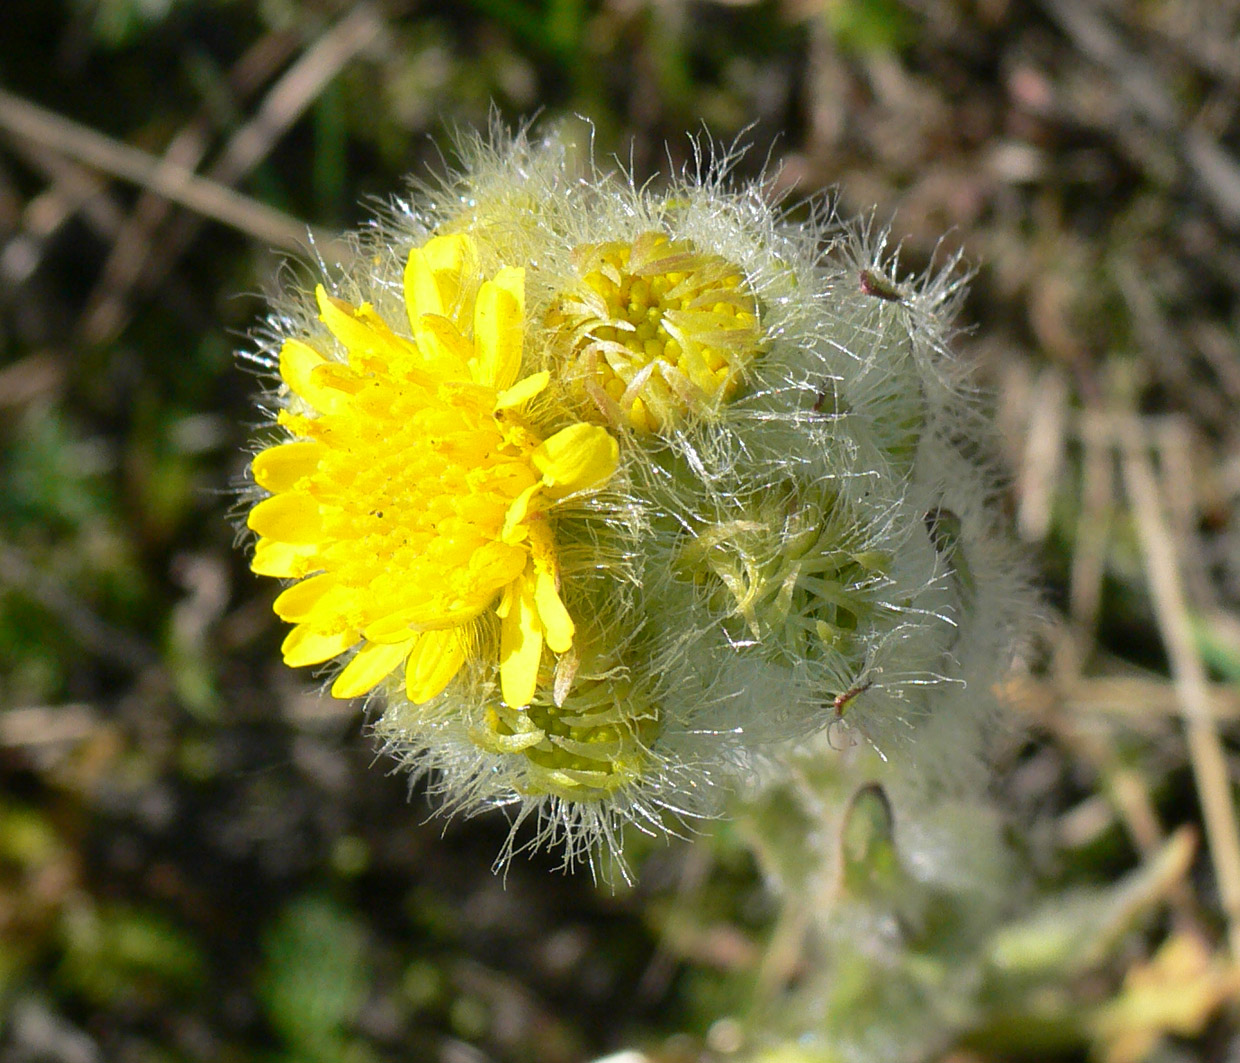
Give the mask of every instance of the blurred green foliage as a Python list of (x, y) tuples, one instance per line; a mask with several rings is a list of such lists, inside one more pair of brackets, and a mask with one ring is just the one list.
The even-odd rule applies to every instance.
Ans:
[(270, 1023), (287, 1047), (288, 1059), (325, 1063), (338, 1060), (363, 1060), (373, 1058), (351, 1035), (353, 1024), (370, 984), (365, 930), (351, 913), (321, 896), (310, 895), (289, 901), (268, 929), (263, 942), (264, 962), (257, 986)]

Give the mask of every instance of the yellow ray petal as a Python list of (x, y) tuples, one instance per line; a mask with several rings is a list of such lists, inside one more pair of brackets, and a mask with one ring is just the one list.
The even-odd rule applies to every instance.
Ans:
[(500, 672), (502, 697), (505, 703), (514, 708), (527, 706), (535, 694), (543, 641), (543, 632), (532, 590), (526, 578), (522, 577), (515, 585), (509, 608), (501, 623)]
[(522, 404), (545, 389), (550, 379), (550, 372), (545, 370), (526, 377), (511, 387), (500, 392), (495, 404), (495, 410), (511, 408)]
[(336, 413), (347, 404), (348, 396), (316, 379), (313, 371), (328, 364), (328, 360), (319, 352), (302, 341), (288, 338), (282, 346), (279, 359), (279, 373), (292, 391), (321, 413)]
[(495, 615), (502, 620), (508, 616), (513, 607), (517, 592), (518, 584), (515, 581), (504, 588), (498, 601), (495, 606)]
[(569, 426), (549, 438), (533, 452), (532, 459), (536, 468), (541, 472), (549, 493), (555, 497), (601, 485), (614, 473), (618, 463), (618, 443), (603, 427), (581, 423)]
[(434, 274), (423, 248), (413, 248), (410, 253), (404, 272), (404, 288), (406, 305), (409, 317), (411, 330), (416, 334), (419, 328), (421, 317), (426, 314), (442, 315), (444, 311), (441, 293), (435, 281)]
[(313, 441), (297, 441), (267, 448), (256, 455), (251, 464), (252, 475), (259, 485), (274, 493), (290, 491), (301, 478), (314, 472), (321, 458), (328, 452), (321, 443)]
[(434, 236), (424, 245), (423, 250), (435, 275), (459, 276), (467, 272), (473, 272), (475, 268), (476, 251), (473, 237), (463, 233)]
[(463, 337), (455, 324), (446, 317), (430, 313), (420, 316), (415, 333), (419, 348), (437, 374), (449, 379), (463, 380), (470, 378), (469, 363), (475, 353), (472, 345)]
[(281, 578), (300, 578), (307, 575), (319, 566), (316, 561), (317, 547), (312, 545), (283, 543), (261, 537), (255, 545), (251, 568), (256, 574)]
[(366, 383), (364, 376), (351, 366), (329, 360), (311, 370), (311, 381), (314, 386), (338, 392), (351, 396), (361, 391)]
[(470, 582), (477, 590), (478, 596), (486, 599), (480, 609), (488, 605), (495, 595), (520, 575), (527, 557), (526, 552), (519, 547), (500, 542), (488, 542), (475, 551), (469, 560)]
[(358, 640), (357, 634), (351, 630), (327, 635), (319, 633), (307, 625), (301, 624), (294, 627), (285, 638), (281, 648), (285, 664), (291, 667), (298, 667), (322, 663), (335, 657), (352, 647)]
[(260, 535), (283, 543), (300, 544), (318, 543), (322, 534), (322, 524), (318, 503), (308, 495), (295, 492), (274, 495), (258, 503), (247, 516), (247, 526)]
[(462, 278), (473, 273), (473, 262), (476, 257), (472, 239), (460, 234), (433, 238), (422, 248), (414, 248), (410, 253), (404, 273), (405, 299), (412, 331), (417, 334), (419, 318), (424, 314), (451, 315), (460, 310)]
[(512, 295), (518, 305), (518, 309), (522, 317), (524, 316), (525, 300), (525, 271), (523, 267), (504, 267), (488, 282)]
[(300, 623), (310, 619), (323, 597), (339, 585), (339, 578), (333, 573), (323, 573), (303, 580), (285, 589), (274, 601), (273, 610), (281, 619), (294, 623)]
[(382, 644), (368, 643), (362, 647), (336, 678), (331, 688), (331, 696), (342, 699), (353, 698), (369, 692), (402, 663), (409, 653), (411, 642), (392, 644)]
[(414, 634), (410, 628), (408, 610), (392, 613), (370, 623), (363, 629), (363, 634), (369, 641), (385, 643), (407, 642)]
[(528, 536), (528, 530), (522, 525), (529, 512), (532, 500), (541, 488), (541, 484), (535, 483), (521, 492), (514, 500), (508, 509), (501, 535), (504, 542), (514, 544), (522, 541)]
[(459, 671), (465, 661), (465, 648), (459, 631), (456, 627), (443, 630), (425, 632), (418, 639), (406, 662), (406, 691), (410, 701), (416, 704), (423, 704), (442, 692)]
[(515, 380), (520, 369), (522, 353), (524, 314), (524, 269), (505, 267), (493, 279), (482, 284), (475, 303), (474, 322), (474, 342), (478, 353), (473, 374), (474, 381), (492, 385), (501, 390), (508, 388)]
[(320, 320), (348, 351), (351, 360), (358, 359), (377, 358), (388, 364), (405, 361), (409, 343), (393, 333), (383, 320), (368, 303), (355, 307), (344, 301), (329, 295), (321, 284), (316, 289)]
[(554, 574), (547, 571), (537, 571), (534, 595), (541, 624), (544, 629), (546, 643), (553, 652), (564, 653), (571, 647), (575, 630), (575, 626), (559, 595)]

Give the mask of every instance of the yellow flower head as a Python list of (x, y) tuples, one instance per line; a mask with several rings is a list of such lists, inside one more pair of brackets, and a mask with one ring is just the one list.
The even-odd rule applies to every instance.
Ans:
[[(357, 648), (332, 685), (332, 695), (346, 699), (366, 693), (403, 667), (407, 698), (421, 704), (443, 691), (472, 656), (488, 667), (497, 655), (502, 700), (514, 708), (528, 704), (534, 696), (544, 647), (561, 654), (572, 646), (575, 626), (560, 595), (553, 511), (560, 499), (603, 486), (618, 466), (617, 442), (601, 427), (573, 422), (542, 438), (528, 419), (528, 406), (549, 382), (547, 371), (523, 375), (525, 270), (509, 266), (482, 280), (474, 243), (468, 235), (438, 236), (410, 253), (403, 280), (408, 323), (389, 323), (368, 302), (355, 307), (317, 289), (319, 316), (331, 340), (286, 339), (280, 352), (278, 371), (296, 400), (277, 419), (293, 438), (259, 452), (252, 464), (253, 479), (272, 494), (252, 508), (247, 524), (259, 537), (252, 566), (256, 573), (297, 580), (275, 600), (275, 613), (295, 625), (283, 643), (284, 660), (292, 666), (323, 663)], [(487, 616), (499, 618), (497, 642)]]
[(248, 526), (257, 534), (252, 569), (288, 581), (274, 611), (292, 626), (282, 648), (288, 665), (332, 664), (334, 696), (383, 695), (373, 728), (385, 751), (426, 783), (448, 812), (504, 806), (533, 836), (504, 850), (562, 844), (566, 864), (617, 848), (624, 823), (657, 834), (718, 810), (727, 790), (791, 744), (847, 726), (877, 745), (932, 731), (923, 763), (960, 763), (974, 748), (953, 722), (980, 736), (996, 666), (1024, 599), (1004, 549), (992, 546), (986, 470), (973, 458), (977, 416), (947, 342), (957, 286), (947, 275), (898, 282), (879, 239), (819, 208), (795, 222), (768, 201), (761, 184), (727, 188), (728, 153), (660, 190), (586, 164), (583, 173), (559, 139), (497, 134), (465, 141), (466, 166), (428, 194), (396, 202), (361, 235), (334, 297), (321, 287), (274, 306), (268, 339), (251, 357), (280, 375), (273, 440), (253, 458)]
[(575, 365), (578, 386), (616, 424), (624, 423), (643, 431), (661, 431), (691, 414), (709, 413), (734, 395), (749, 364), (763, 347), (756, 299), (744, 281), (741, 270), (719, 255), (700, 252), (690, 240), (672, 240), (662, 232), (648, 231), (631, 241), (584, 245), (575, 249), (578, 281), (554, 303), (547, 320), (560, 356)]

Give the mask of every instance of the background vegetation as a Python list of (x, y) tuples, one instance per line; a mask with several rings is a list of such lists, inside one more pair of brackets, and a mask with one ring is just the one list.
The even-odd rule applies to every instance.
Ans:
[(1012, 522), (1039, 566), (1048, 604), (1031, 672), (1008, 692), (1024, 736), (1011, 741), (994, 784), (1023, 866), (1012, 910), (1045, 912), (1040, 968), (994, 992), (980, 990), (908, 1059), (1239, 1060), (1240, 859), (1234, 817), (1240, 677), (1240, 7), (1206, 0), (258, 0), (4, 0), (0, 38), (0, 1056), (13, 1061), (295, 1060), (576, 1061), (631, 1047), (656, 1060), (724, 1059), (748, 1052), (753, 1001), (812, 980), (800, 924), (766, 888), (742, 831), (722, 823), (691, 842), (641, 851), (637, 885), (614, 892), (523, 859), (501, 881), (488, 870), (507, 829), (500, 816), (442, 827), (375, 756), (356, 708), (326, 700), (279, 663), (271, 587), (252, 578), (234, 544), (230, 491), (245, 467), (255, 382), (233, 361), (281, 256), (304, 245), (308, 223), (323, 242), (450, 155), (450, 130), (541, 113), (544, 121), (592, 121), (597, 152), (618, 154), (641, 180), (690, 156), (689, 130), (753, 145), (738, 167), (798, 196), (835, 185), (843, 211), (893, 219), (910, 270), (930, 262), (942, 234), (977, 267), (961, 347), (995, 391), (1010, 466)]

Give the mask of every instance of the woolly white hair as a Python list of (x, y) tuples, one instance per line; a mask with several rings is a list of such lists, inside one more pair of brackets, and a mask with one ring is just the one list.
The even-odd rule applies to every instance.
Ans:
[[(732, 289), (756, 308), (757, 328), (734, 396), (647, 433), (615, 425), (621, 464), (603, 491), (563, 501), (553, 513), (564, 600), (578, 629), (569, 655), (544, 654), (545, 681), (526, 710), (501, 705), (493, 653), (475, 653), (444, 692), (421, 706), (407, 700), (398, 674), (376, 697), (375, 730), (385, 751), (417, 778), (427, 778), (447, 814), (509, 809), (514, 830), (497, 863), (527, 849), (557, 845), (567, 867), (622, 848), (622, 827), (673, 833), (718, 810), (722, 795), (762, 764), (775, 773), (788, 743), (850, 730), (919, 776), (954, 750), (973, 756), (996, 710), (988, 693), (1025, 607), (1024, 581), (1006, 546), (992, 504), (994, 473), (986, 459), (988, 426), (966, 368), (951, 352), (952, 323), (965, 280), (956, 260), (919, 277), (904, 277), (873, 219), (843, 222), (827, 199), (813, 200), (796, 216), (767, 196), (768, 178), (733, 183), (737, 151), (697, 141), (694, 162), (665, 182), (640, 184), (629, 174), (569, 151), (556, 135), (494, 128), (459, 140), (460, 165), (438, 181), (413, 184), (357, 236), (354, 262), (322, 279), (341, 299), (369, 303), (395, 329), (405, 320), (402, 273), (409, 251), (437, 233), (469, 232), (484, 276), (506, 265), (526, 269), (525, 373), (548, 369), (552, 384), (530, 407), (532, 425), (545, 433), (600, 412), (565, 382), (564, 343), (550, 313), (567, 292), (581, 289), (581, 248), (628, 245), (652, 232), (678, 243), (687, 264), (722, 261), (736, 274)], [(257, 361), (271, 367), (285, 337), (310, 338), (335, 358), (309, 296), (292, 290), (275, 304)], [(481, 648), (497, 646), (498, 624), (483, 618), (472, 635)], [(263, 403), (273, 413), (296, 402), (278, 388)]]

